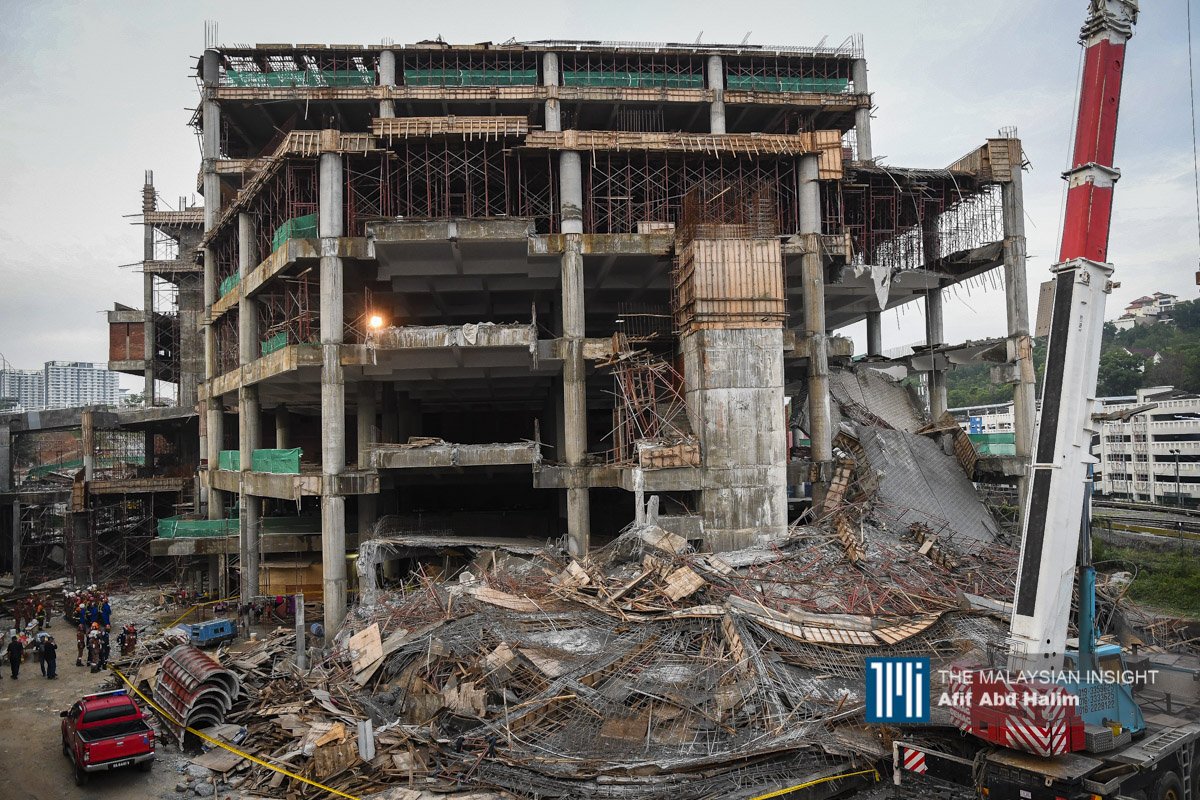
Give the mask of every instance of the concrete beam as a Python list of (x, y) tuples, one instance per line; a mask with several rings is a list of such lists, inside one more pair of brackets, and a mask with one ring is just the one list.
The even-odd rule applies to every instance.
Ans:
[(539, 462), (539, 452), (535, 442), (516, 442), (514, 443), (466, 444), (446, 443), (421, 447), (405, 447), (397, 445), (379, 444), (372, 445), (367, 453), (367, 466), (376, 469), (415, 469), (480, 467), (485, 466), (530, 465)]

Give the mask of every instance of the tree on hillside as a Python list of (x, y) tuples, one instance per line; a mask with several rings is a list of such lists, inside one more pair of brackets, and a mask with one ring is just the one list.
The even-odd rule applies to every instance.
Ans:
[(1200, 301), (1185, 301), (1176, 304), (1172, 310), (1171, 315), (1175, 327), (1181, 331), (1200, 331)]
[(1144, 363), (1142, 358), (1131, 354), (1118, 347), (1114, 347), (1103, 352), (1100, 357), (1097, 389), (1099, 396), (1116, 396), (1133, 395), (1142, 384)]
[(1164, 353), (1162, 363), (1148, 366), (1142, 385), (1149, 386), (1155, 385), (1172, 386), (1183, 391), (1200, 392), (1200, 341), (1172, 348)]

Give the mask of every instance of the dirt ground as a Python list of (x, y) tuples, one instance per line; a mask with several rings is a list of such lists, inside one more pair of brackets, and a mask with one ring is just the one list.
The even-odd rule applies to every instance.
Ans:
[[(75, 636), (69, 625), (60, 619), (48, 629), (59, 645), (59, 678), (52, 681), (42, 677), (37, 663), (31, 656), (22, 666), (18, 680), (11, 679), (7, 661), (0, 666), (0, 772), (3, 776), (0, 796), (7, 798), (37, 798), (41, 800), (97, 800), (104, 798), (136, 800), (178, 797), (173, 788), (182, 778), (177, 770), (182, 758), (174, 749), (160, 750), (159, 759), (149, 775), (133, 768), (93, 774), (87, 786), (75, 787), (70, 762), (61, 752), (59, 712), (68, 708), (79, 696), (102, 689), (107, 674), (92, 674), (88, 668), (75, 666)], [(114, 611), (114, 630), (118, 628), (119, 612), (118, 607)], [(6, 632), (11, 625), (9, 619), (0, 621)]]

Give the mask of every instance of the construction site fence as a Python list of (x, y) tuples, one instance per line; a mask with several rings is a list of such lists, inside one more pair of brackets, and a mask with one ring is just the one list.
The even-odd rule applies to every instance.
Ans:
[(376, 84), (376, 74), (371, 71), (349, 70), (284, 70), (268, 72), (226, 70), (221, 84), (236, 87), (327, 87), (372, 86)]
[[(300, 447), (290, 449), (257, 449), (253, 451), (251, 457), (251, 471), (279, 474), (299, 474), (302, 451)], [(219, 453), (218, 469), (230, 471), (240, 471), (240, 450), (224, 450)]]

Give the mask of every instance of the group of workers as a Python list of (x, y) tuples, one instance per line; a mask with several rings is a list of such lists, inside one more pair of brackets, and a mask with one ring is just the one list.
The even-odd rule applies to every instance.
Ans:
[(11, 679), (18, 679), (21, 665), (25, 658), (27, 652), (31, 647), (39, 664), (42, 676), (48, 679), (57, 679), (57, 644), (52, 634), (40, 630), (31, 640), (26, 632), (13, 632), (7, 647)]

